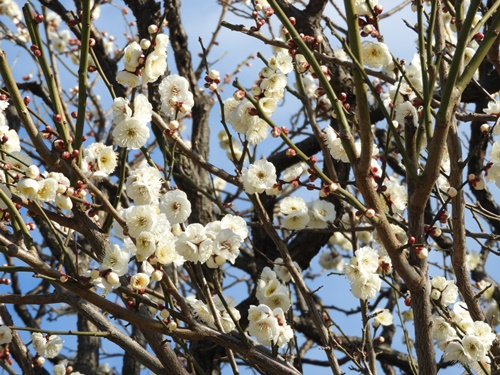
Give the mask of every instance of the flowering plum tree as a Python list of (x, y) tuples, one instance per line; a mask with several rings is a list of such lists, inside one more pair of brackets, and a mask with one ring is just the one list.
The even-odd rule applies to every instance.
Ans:
[[(405, 0), (393, 8), (379, 0), (287, 0), (227, 0), (210, 3), (221, 15), (208, 40), (189, 40), (185, 21), (196, 8), (179, 0), (68, 1), (40, 0), (24, 4), (11, 0), (0, 1), (0, 24), (3, 39), (0, 54), (0, 249), (5, 259), (0, 280), (0, 365), (8, 374), (140, 374), (143, 369), (156, 374), (200, 374), (241, 373), (300, 374), (327, 368), (331, 373), (435, 374), (453, 367), (452, 373), (500, 374), (500, 341), (494, 332), (500, 321), (500, 286), (494, 276), (499, 254), (500, 208), (493, 197), (500, 184), (500, 101), (497, 94), (500, 90), (500, 1)], [(384, 42), (384, 29), (398, 11), (405, 11), (406, 27), (415, 42), (415, 54), (406, 60)], [(235, 61), (232, 72), (219, 57), (227, 37), (259, 43), (262, 53)]]

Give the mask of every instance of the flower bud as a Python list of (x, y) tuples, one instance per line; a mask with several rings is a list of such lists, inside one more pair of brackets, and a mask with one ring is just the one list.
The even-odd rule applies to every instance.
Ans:
[(365, 211), (365, 216), (370, 219), (374, 217), (375, 215), (376, 214), (374, 209), (370, 208)]
[(99, 270), (95, 269), (92, 269), (90, 273), (90, 277), (94, 280), (100, 277), (100, 273)]
[(166, 309), (162, 309), (160, 313), (160, 316), (164, 319), (168, 319), (170, 316), (170, 312)]
[(154, 34), (158, 32), (159, 29), (157, 25), (153, 24), (152, 24), (148, 26), (148, 31), (150, 34)]
[(38, 178), (40, 173), (39, 168), (35, 165), (31, 165), (26, 169), (26, 173), (25, 171), (27, 177), (34, 179)]
[(149, 49), (151, 45), (151, 41), (148, 39), (142, 39), (140, 42), (140, 46), (143, 50), (147, 50)]
[(453, 198), (453, 197), (457, 196), (458, 192), (455, 187), (450, 187), (449, 189), (448, 187), (447, 193), (449, 197)]

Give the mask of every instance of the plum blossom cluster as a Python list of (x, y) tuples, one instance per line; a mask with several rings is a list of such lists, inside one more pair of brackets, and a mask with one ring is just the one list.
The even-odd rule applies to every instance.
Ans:
[(57, 335), (44, 335), (38, 332), (32, 332), (31, 337), (33, 347), (38, 354), (39, 355), (46, 358), (53, 358), (57, 356), (61, 350), (63, 346), (64, 340), (60, 339)]
[(283, 225), (290, 230), (300, 230), (306, 227), (315, 228), (325, 228), (335, 219), (335, 208), (333, 204), (327, 201), (318, 199), (307, 204), (303, 198), (292, 196), (290, 196), (283, 199), (280, 203), (280, 213), (284, 216)]
[(488, 352), (496, 336), (489, 324), (481, 321), (473, 321), (464, 302), (455, 303), (451, 312), (449, 320), (441, 316), (434, 316), (433, 333), (433, 337), (436, 341), (438, 346), (443, 352), (443, 359), (447, 361), (457, 361), (468, 366), (479, 373), (483, 373), (482, 367), (489, 371), (490, 358)]
[(39, 169), (36, 165), (31, 165), (25, 169), (25, 176), (20, 177), (16, 185), (15, 193), (24, 198), (29, 200), (47, 203), (55, 203), (60, 209), (69, 210), (73, 207), (72, 196), (80, 198), (85, 198), (86, 194), (85, 190), (81, 188), (76, 189), (70, 186), (70, 180), (61, 173), (56, 172), (44, 173), (44, 176), (41, 175)]
[(293, 338), (294, 334), (292, 328), (287, 323), (282, 309), (280, 307), (273, 309), (263, 303), (257, 306), (251, 305), (248, 311), (249, 324), (248, 329), (249, 334), (255, 337), (261, 345), (283, 347)]
[(197, 299), (193, 296), (187, 298), (186, 300), (192, 310), (194, 316), (212, 328), (217, 329), (216, 321), (220, 322), (223, 333), (228, 333), (234, 330), (236, 326), (235, 324), (241, 317), (239, 311), (235, 308), (236, 304), (236, 300), (230, 296), (222, 296), (229, 310), (226, 307), (220, 297), (217, 295), (212, 297), (212, 302), (215, 309), (216, 318), (214, 316), (209, 307), (202, 301)]
[(209, 223), (205, 226), (195, 223), (187, 225), (183, 230), (180, 225), (186, 221), (191, 213), (191, 204), (182, 190), (172, 190), (160, 195), (160, 190), (162, 186), (161, 177), (155, 168), (144, 165), (142, 169), (131, 174), (126, 183), (127, 193), (138, 204), (121, 211), (127, 226), (126, 234), (115, 222), (115, 232), (123, 241), (123, 246), (109, 245), (98, 269), (89, 270), (86, 275), (94, 285), (100, 287), (106, 294), (121, 285), (120, 277), (127, 274), (131, 257), (135, 257), (139, 272), (130, 278), (131, 289), (141, 292), (153, 281), (159, 281), (163, 277), (162, 266), (174, 263), (178, 265), (186, 261), (203, 263), (212, 268), (218, 268), (227, 262), (234, 263), (239, 254), (241, 245), (248, 235), (248, 230), (243, 218), (229, 214), (216, 221)]
[(161, 96), (162, 107), (161, 108), (165, 115), (174, 120), (180, 120), (190, 113), (194, 104), (194, 100), (193, 95), (189, 88), (189, 83), (187, 79), (176, 74), (166, 76), (159, 85), (159, 92)]
[[(256, 286), (256, 296), (260, 304), (264, 304), (268, 306), (273, 310), (279, 307), (285, 312), (290, 308), (291, 304), (290, 293), (286, 285), (281, 282), (276, 273), (268, 267), (265, 267), (262, 272)], [(287, 279), (290, 280), (290, 275), (284, 266), (278, 266), (279, 273)], [(282, 261), (279, 257), (277, 261)]]
[(209, 223), (205, 226), (198, 223), (189, 224), (184, 231), (180, 234), (175, 242), (175, 249), (179, 255), (188, 261), (203, 263), (212, 268), (216, 268), (221, 266), (227, 262), (234, 263), (239, 254), (241, 245), (248, 235), (248, 230), (246, 226), (246, 222), (241, 217), (228, 214), (223, 217), (220, 221), (216, 221)]
[(158, 33), (158, 27), (152, 24), (148, 29), (152, 35), (150, 39), (144, 39), (139, 42), (134, 41), (127, 46), (124, 51), (124, 69), (117, 74), (117, 81), (126, 86), (134, 87), (156, 81), (160, 76), (164, 74), (167, 68), (167, 50), (169, 39), (167, 35)]
[(455, 284), (454, 280), (448, 280), (441, 276), (437, 276), (432, 278), (431, 283), (431, 299), (441, 304), (441, 306), (448, 306), (455, 303), (458, 297), (458, 288)]
[(355, 251), (355, 256), (351, 258), (349, 263), (344, 266), (344, 272), (351, 283), (351, 291), (356, 298), (365, 299), (374, 298), (381, 288), (381, 279), (379, 274), (386, 274), (390, 273), (392, 266), (390, 259), (387, 255), (380, 255), (378, 251), (370, 247), (366, 246)]
[[(258, 281), (256, 287), (256, 296), (260, 304), (259, 306), (252, 305), (248, 310), (249, 325), (248, 330), (251, 336), (255, 336), (258, 342), (264, 345), (276, 345), (280, 347), (284, 346), (293, 336), (293, 331), (286, 321), (284, 314), (291, 306), (290, 292), (284, 283), (291, 281), (291, 275), (288, 269), (282, 264), (283, 260), (279, 257), (275, 261), (274, 271), (267, 267), (264, 268)], [(299, 265), (294, 262), (294, 266), (300, 271)]]
[[(269, 66), (262, 69), (259, 74), (259, 78), (252, 90), (253, 98), (258, 101), (258, 105), (265, 115), (270, 116), (273, 114), (277, 107), (278, 102), (283, 98), (285, 88), (287, 84), (287, 79), (286, 74), (290, 73), (293, 69), (292, 58), (287, 52), (279, 52), (269, 59)], [(259, 115), (257, 108), (245, 97), (245, 93), (241, 91), (237, 91), (233, 96), (224, 101), (224, 117), (236, 132), (245, 135), (247, 141), (252, 144), (258, 144), (268, 137), (269, 133), (269, 125)]]
[(117, 155), (112, 146), (106, 146), (102, 143), (94, 143), (85, 148), (83, 155), (82, 168), (88, 177), (92, 179), (100, 179), (108, 177), (115, 169), (117, 165)]

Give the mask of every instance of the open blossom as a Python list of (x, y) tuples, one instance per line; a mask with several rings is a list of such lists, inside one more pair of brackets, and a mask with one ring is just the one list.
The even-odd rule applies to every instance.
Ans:
[(174, 119), (179, 119), (183, 117), (188, 113), (190, 113), (194, 103), (193, 95), (189, 89), (189, 82), (183, 77), (175, 74), (167, 76), (163, 79), (159, 86), (159, 90), (161, 97), (162, 106), (161, 109), (166, 115)]
[(136, 168), (132, 170), (126, 181), (125, 187), (128, 197), (133, 200), (136, 205), (148, 205), (157, 200), (160, 195), (160, 190), (162, 187), (162, 177), (159, 171), (156, 168), (149, 166), (145, 161)]
[(251, 305), (248, 312), (248, 317), (249, 321), (248, 332), (257, 339), (259, 343), (269, 346), (277, 340), (280, 331), (278, 321), (274, 315), (272, 310), (265, 304), (260, 304), (259, 306)]
[(12, 333), (11, 329), (7, 326), (3, 325), (4, 326), (0, 326), (0, 345), (7, 344), (11, 342), (12, 340)]
[(284, 284), (277, 278), (277, 274), (268, 267), (265, 267), (262, 272), (261, 277), (257, 280), (256, 296), (260, 303), (266, 305), (272, 309), (279, 308), (286, 312), (291, 306), (291, 302), (288, 290), (285, 284)]
[(164, 74), (167, 69), (167, 50), (169, 38), (166, 34), (157, 34), (155, 40), (155, 47), (153, 51), (148, 55), (146, 59), (144, 68), (142, 71), (142, 80), (144, 84), (151, 82), (155, 82), (160, 76)]
[(109, 270), (113, 271), (119, 276), (123, 276), (127, 272), (128, 268), (128, 263), (130, 259), (130, 254), (125, 250), (120, 249), (119, 245), (113, 244), (107, 246), (100, 268), (102, 271)]
[(142, 231), (151, 231), (155, 226), (158, 219), (158, 215), (155, 208), (151, 206), (147, 205), (141, 205), (139, 206), (132, 206), (127, 213), (126, 217), (126, 221), (128, 228), (129, 234), (133, 237), (138, 237)]
[(378, 4), (378, 0), (355, 0), (354, 2), (356, 15), (361, 16), (366, 16), (364, 15), (370, 16), (372, 15), (372, 11), (374, 7)]
[(84, 149), (83, 162), (84, 171), (86, 168), (86, 173), (87, 177), (96, 178), (103, 178), (109, 176), (115, 169), (117, 165), (117, 155), (113, 150), (112, 146), (106, 146), (102, 143), (93, 143)]
[(22, 178), (18, 181), (17, 186), (17, 190), (20, 196), (30, 200), (35, 200), (37, 197), (37, 193), (40, 187), (38, 182), (35, 180), (31, 178)]
[(458, 295), (458, 288), (455, 284), (453, 280), (447, 280), (441, 276), (437, 276), (432, 278), (431, 283), (431, 297), (433, 300), (438, 301), (444, 306), (448, 306), (456, 302)]
[(126, 70), (122, 70), (117, 73), (116, 78), (117, 82), (125, 86), (133, 87), (137, 87), (141, 84), (141, 80), (139, 76), (137, 74), (130, 72)]
[(187, 220), (191, 213), (191, 204), (188, 199), (186, 193), (181, 190), (171, 190), (166, 193), (161, 197), (160, 204), (160, 211), (166, 214), (168, 221), (172, 224), (177, 224), (182, 223)]
[(335, 206), (330, 202), (323, 200), (315, 200), (308, 204), (308, 212), (310, 220), (307, 226), (313, 228), (326, 228), (335, 218), (336, 211), (335, 210)]
[(392, 61), (392, 57), (390, 53), (389, 48), (384, 43), (378, 42), (364, 41), (361, 46), (361, 50), (364, 63), (369, 67), (374, 68), (381, 68), (386, 65), (387, 65)]
[(500, 116), (500, 101), (496, 100), (494, 101), (492, 101), (488, 102), (488, 107), (483, 110), (484, 112), (484, 113), (497, 116)]
[(148, 127), (137, 119), (133, 117), (126, 119), (116, 126), (113, 131), (113, 135), (115, 139), (118, 146), (134, 150), (143, 147), (146, 143), (150, 135), (150, 132)]
[(187, 261), (198, 262), (205, 263), (212, 253), (211, 240), (209, 240), (206, 234), (206, 230), (204, 226), (198, 223), (194, 223), (188, 225), (183, 233), (180, 234), (175, 244), (176, 251)]
[(55, 335), (45, 336), (41, 333), (37, 332), (31, 333), (31, 338), (33, 346), (36, 351), (40, 356), (48, 358), (53, 358), (57, 356), (62, 348), (64, 341)]
[(271, 163), (264, 159), (260, 159), (254, 163), (249, 165), (249, 167), (242, 170), (242, 175), (244, 190), (249, 194), (261, 193), (268, 189), (272, 188), (276, 181), (276, 170), (275, 166)]
[(276, 55), (271, 57), (268, 62), (271, 69), (278, 70), (283, 74), (287, 74), (291, 72), (293, 69), (292, 57), (288, 52), (288, 51), (285, 52), (281, 51), (283, 52), (278, 52)]
[(145, 288), (149, 285), (150, 281), (150, 277), (147, 274), (143, 273), (138, 273), (134, 275), (133, 275), (130, 280), (130, 286), (135, 290), (140, 290)]
[(376, 328), (380, 326), (380, 325), (384, 326), (388, 326), (392, 324), (393, 322), (393, 316), (391, 312), (387, 309), (376, 309), (373, 314), (374, 314), (374, 317), (372, 322), (372, 326)]
[(139, 65), (139, 60), (143, 52), (141, 47), (138, 42), (134, 41), (125, 47), (124, 52), (124, 66), (126, 70), (130, 72), (134, 72)]

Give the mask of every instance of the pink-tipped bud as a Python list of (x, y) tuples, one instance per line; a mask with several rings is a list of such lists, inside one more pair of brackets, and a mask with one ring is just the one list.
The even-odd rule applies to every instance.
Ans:
[(365, 211), (365, 216), (370, 219), (374, 217), (375, 215), (376, 214), (374, 209), (370, 208)]
[(159, 29), (157, 25), (153, 24), (152, 24), (148, 26), (148, 30), (149, 34), (153, 34), (157, 33)]

